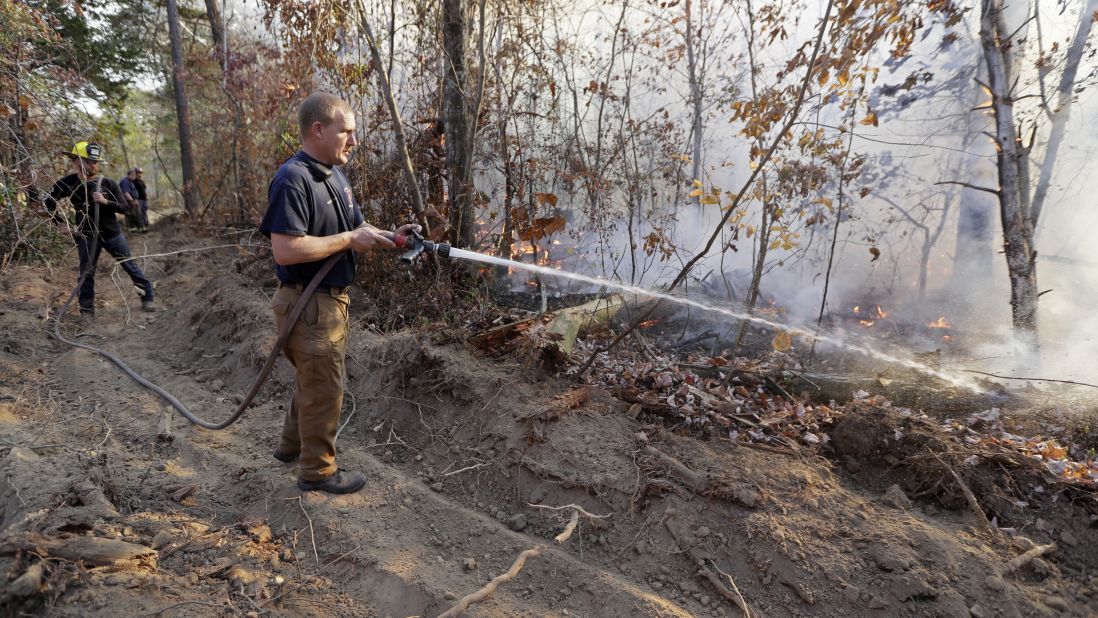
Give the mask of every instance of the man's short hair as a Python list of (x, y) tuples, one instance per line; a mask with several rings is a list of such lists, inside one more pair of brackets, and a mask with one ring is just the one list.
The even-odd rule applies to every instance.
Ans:
[(326, 92), (316, 92), (305, 98), (298, 110), (298, 119), (300, 135), (304, 139), (313, 123), (318, 122), (326, 126), (334, 121), (337, 111), (348, 113), (352, 111), (349, 105), (337, 96)]

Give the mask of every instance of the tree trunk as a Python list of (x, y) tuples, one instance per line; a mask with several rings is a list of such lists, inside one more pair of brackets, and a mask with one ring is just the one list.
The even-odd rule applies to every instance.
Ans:
[(451, 227), (451, 240), (455, 246), (462, 247), (472, 245), (474, 237), (471, 193), (465, 183), (469, 162), (467, 158), (468, 122), (465, 95), (466, 82), (464, 20), (461, 0), (443, 0), (443, 39), (446, 64), (443, 87), (443, 114), (445, 130), (448, 183), (449, 218)]
[(1052, 125), (1040, 170), (1041, 170), (1032, 202), (1032, 219), (1035, 227), (1038, 222), (1048, 191), (1061, 144), (1065, 135), (1073, 101), (1073, 92), (1076, 78), (1090, 30), (1094, 21), (1094, 15), (1098, 10), (1098, 0), (1088, 0), (1081, 13), (1078, 26), (1065, 60), (1065, 64), (1056, 96), (1056, 100), (1050, 112)]
[(1002, 0), (983, 0), (981, 19), (980, 36), (988, 71), (991, 102), (995, 123), (995, 140), (997, 148), (998, 196), (1004, 239), (1004, 248), (1011, 285), (1012, 322), (1016, 333), (1024, 339), (1026, 344), (1035, 348), (1037, 344), (1037, 314), (1038, 294), (1036, 272), (1036, 251), (1033, 245), (1033, 226), (1028, 205), (1028, 149), (1021, 146), (1014, 123), (1011, 91), (1012, 73), (1008, 32), (1002, 18)]
[(246, 222), (248, 213), (247, 205), (244, 199), (245, 191), (240, 166), (239, 144), (244, 125), (243, 117), (244, 113), (242, 103), (232, 94), (229, 83), (230, 63), (227, 35), (221, 10), (220, 0), (205, 0), (212, 41), (215, 48), (222, 74), (221, 87), (233, 106), (233, 134), (231, 142), (231, 163), (235, 189), (234, 193), (235, 217), (241, 222)]
[(205, 0), (206, 9), (214, 47), (216, 48), (223, 76), (228, 72), (227, 66), (228, 62), (227, 42), (219, 0)]
[[(692, 14), (693, 10), (693, 0), (687, 0), (684, 4), (685, 18), (685, 48), (687, 59), (691, 104), (692, 122), (692, 139), (693, 145), (691, 178), (700, 181), (702, 167), (703, 99), (702, 77), (699, 72), (697, 54), (695, 50), (695, 31)], [(699, 202), (700, 196), (693, 199), (695, 203)]]
[(175, 98), (183, 182), (183, 194), (185, 211), (192, 217), (196, 215), (198, 209), (190, 133), (188, 102), (185, 87), (182, 43), (177, 0), (167, 0), (167, 10), (173, 69), (172, 74)]
[[(382, 95), (392, 121), (399, 155), (406, 179), (413, 196), (413, 207), (418, 223), (422, 226), (424, 236), (430, 237), (431, 231), (430, 224), (426, 216), (426, 209), (413, 166), (406, 139), (401, 119), (387, 74), (377, 71), (378, 81), (381, 87)], [(368, 21), (365, 6), (362, 0), (358, 0), (356, 7), (358, 14), (359, 25), (366, 38), (373, 62), (378, 67), (383, 66), (378, 45)]]

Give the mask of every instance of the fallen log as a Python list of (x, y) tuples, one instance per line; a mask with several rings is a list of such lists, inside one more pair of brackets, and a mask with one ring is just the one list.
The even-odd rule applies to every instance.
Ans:
[(536, 325), (540, 322), (541, 317), (534, 317), (496, 326), (471, 336), (468, 340), (471, 344), (487, 353), (498, 355), (504, 353), (510, 349), (510, 342)]
[(946, 414), (966, 414), (983, 411), (993, 407), (1008, 407), (1018, 397), (1001, 390), (990, 390), (980, 393), (957, 387), (912, 371), (896, 376), (866, 376), (784, 371), (780, 377), (774, 376), (774, 380), (791, 393), (807, 393), (813, 400), (826, 403), (831, 400), (841, 403), (849, 402), (856, 391), (864, 391), (873, 395), (882, 395), (897, 406), (924, 409), (933, 409)]
[(557, 344), (560, 350), (566, 354), (570, 354), (573, 350), (576, 338), (595, 326), (607, 324), (626, 306), (626, 299), (620, 295), (615, 294), (603, 299), (597, 299), (581, 305), (557, 311), (546, 330), (561, 337)]
[(151, 548), (141, 545), (113, 539), (85, 536), (63, 535), (55, 537), (50, 537), (35, 533), (9, 536), (0, 543), (0, 554), (11, 554), (17, 551), (33, 551), (41, 555), (55, 557), (75, 562), (81, 562), (93, 566), (110, 566), (125, 563), (140, 563), (155, 569), (157, 552)]

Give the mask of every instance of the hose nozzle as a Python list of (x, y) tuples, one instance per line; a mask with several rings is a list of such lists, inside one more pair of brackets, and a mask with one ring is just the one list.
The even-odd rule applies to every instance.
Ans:
[(411, 265), (423, 253), (431, 253), (445, 257), (449, 257), (450, 247), (449, 243), (437, 243), (429, 240), (425, 240), (418, 232), (411, 231), (406, 235), (395, 235), (392, 240), (396, 246), (406, 250), (400, 255), (399, 259), (402, 264)]

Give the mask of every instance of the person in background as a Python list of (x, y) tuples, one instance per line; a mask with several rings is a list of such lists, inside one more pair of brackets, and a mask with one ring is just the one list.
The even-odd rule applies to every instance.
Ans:
[(135, 176), (134, 170), (132, 169), (127, 171), (127, 175), (119, 181), (119, 186), (126, 203), (127, 208), (124, 214), (127, 228), (132, 231), (136, 231), (140, 227), (139, 218), (140, 207), (138, 201), (138, 193), (133, 181)]
[(143, 177), (143, 171), (141, 167), (135, 167), (133, 171), (134, 175), (133, 182), (137, 192), (137, 199), (139, 207), (138, 216), (138, 227), (137, 232), (142, 233), (146, 232), (149, 224), (148, 217), (148, 206), (147, 187)]
[(119, 225), (116, 214), (124, 214), (127, 207), (118, 183), (100, 174), (101, 148), (95, 143), (79, 142), (67, 154), (74, 172), (56, 181), (42, 201), (56, 222), (64, 224), (65, 218), (57, 211), (61, 201), (68, 198), (76, 214), (76, 229), (75, 238), (80, 262), (78, 277), (84, 275), (78, 298), (81, 316), (95, 316), (94, 287), (96, 266), (100, 253), (104, 249), (117, 260), (136, 286), (142, 291), (141, 301), (144, 311), (155, 311), (153, 300), (153, 285), (131, 257), (128, 245)]

